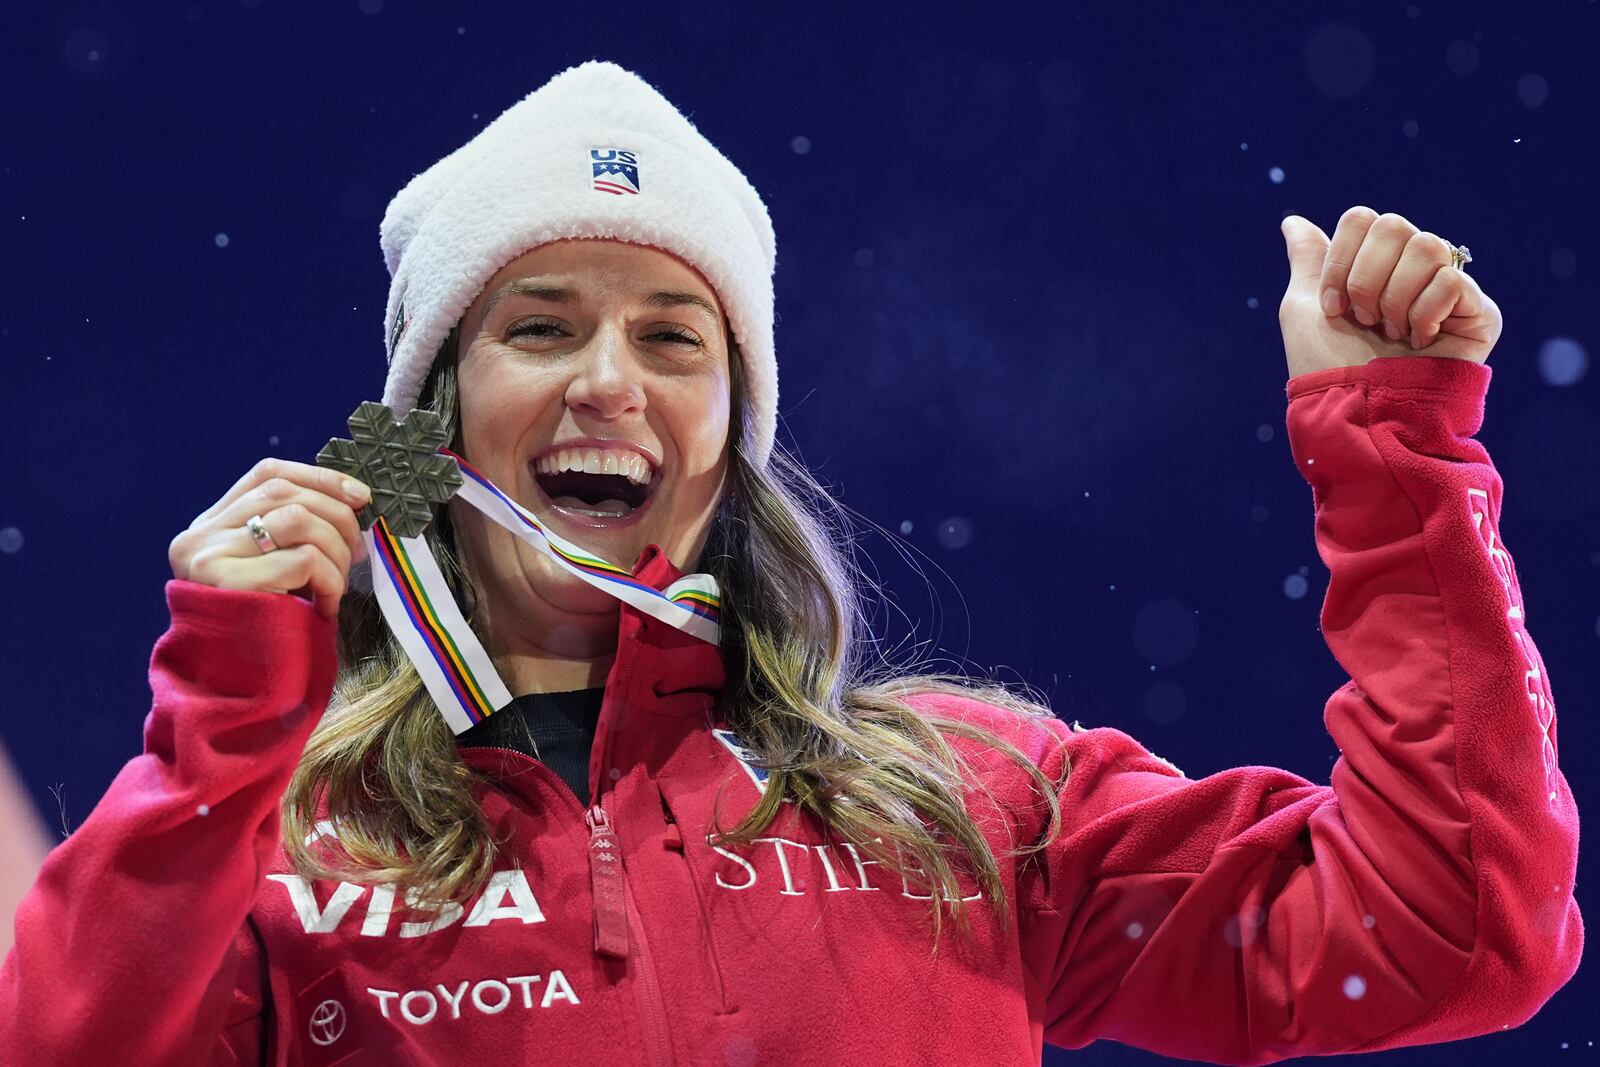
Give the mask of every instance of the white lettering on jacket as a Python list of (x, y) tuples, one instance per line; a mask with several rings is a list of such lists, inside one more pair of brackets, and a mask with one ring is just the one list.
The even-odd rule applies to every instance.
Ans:
[[(819, 867), (826, 882), (820, 892), (879, 892), (884, 887), (870, 883), (867, 867), (882, 865), (879, 861), (864, 857), (853, 843), (841, 842), (839, 847), (848, 853), (855, 872), (855, 879), (841, 878), (828, 845), (799, 842), (779, 837), (755, 838), (751, 844), (770, 848), (757, 847), (753, 858), (747, 858), (716, 842), (716, 834), (707, 834), (706, 843), (720, 856), (736, 865), (740, 870), (725, 872), (726, 866), (714, 872), (714, 882), (720, 888), (737, 891), (752, 889), (759, 884), (758, 862), (764, 857), (772, 856), (768, 871), (769, 884), (781, 883), (775, 894), (786, 896), (808, 896), (812, 883), (807, 876)], [(901, 896), (913, 899), (929, 900), (931, 895), (914, 892), (908, 875), (901, 875)], [(981, 890), (961, 899), (970, 901), (982, 898)], [(909, 863), (910, 871), (919, 870), (914, 863)]]
[[(464, 1007), (488, 1015), (499, 1014), (519, 999), (523, 1009), (532, 1009), (534, 1005), (531, 986), (545, 977), (535, 974), (506, 977), (502, 979), (462, 980), (452, 988), (438, 983), (432, 990), (424, 989), (397, 991), (369, 987), (366, 991), (377, 1000), (381, 1016), (385, 1019), (394, 1018), (396, 1014), (407, 1023), (421, 1027), (437, 1019), (460, 1020)], [(548, 1008), (559, 1001), (579, 1005), (580, 1000), (561, 970), (552, 970), (544, 986), (539, 1008)], [(513, 985), (520, 993), (520, 998), (512, 992)]]
[(1543, 660), (1526, 629), (1520, 590), (1509, 553), (1502, 547), (1490, 508), (1489, 494), (1482, 489), (1467, 489), (1468, 505), (1476, 531), (1504, 592), (1506, 605), (1506, 622), (1522, 656), (1523, 684), (1532, 714), (1540, 733), (1540, 753), (1548, 804), (1553, 806), (1559, 797), (1552, 780), (1558, 769), (1557, 752), (1549, 734), (1555, 724), (1555, 704), (1544, 669)]
[[(406, 921), (399, 924), (399, 937), (420, 937), (452, 925), (466, 916), (463, 927), (484, 927), (497, 920), (517, 919), (526, 924), (547, 921), (522, 870), (495, 871), (469, 913), (457, 902), (434, 903), (420, 900), (413, 889), (407, 893), (406, 906), (417, 911), (433, 913), (434, 918), (424, 922)], [(319, 905), (311, 884), (300, 875), (272, 874), (266, 877), (285, 886), (291, 903), (307, 934), (335, 933), (354, 904), (366, 894), (369, 887), (341, 881), (324, 907)], [(360, 933), (365, 936), (384, 936), (388, 933), (394, 908), (394, 885), (382, 884), (372, 887)]]

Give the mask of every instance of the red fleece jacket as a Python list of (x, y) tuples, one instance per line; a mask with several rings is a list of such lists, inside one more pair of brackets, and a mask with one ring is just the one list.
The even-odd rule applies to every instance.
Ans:
[[(1060, 796), (1065, 831), (1039, 858), (1002, 863), (1015, 921), (1003, 931), (986, 899), (974, 899), (974, 939), (948, 935), (932, 957), (926, 900), (790, 804), (754, 846), (718, 844), (712, 820), (731, 827), (766, 785), (712, 710), (724, 674), (717, 650), (625, 608), (591, 762), (592, 812), (543, 765), (506, 749), (462, 752), (486, 777), (480, 801), (505, 849), (490, 887), (465, 906), (411, 906), (380, 885), (307, 883), (284, 867), (276, 806), (329, 694), (335, 672), (334, 629), (300, 599), (172, 581), (166, 590), (173, 624), (154, 649), (145, 744), (82, 827), (52, 853), (17, 916), (16, 945), (0, 973), (0, 1063), (29, 1065), (612, 1063), (798, 1064), (1038, 1063), (1043, 1041), (1074, 1048), (1105, 1038), (1180, 1057), (1238, 1064), (1447, 1041), (1521, 1025), (1575, 972), (1584, 936), (1573, 892), (1579, 816), (1558, 764), (1552, 690), (1526, 627), (1517, 576), (1499, 535), (1502, 481), (1477, 441), (1490, 372), (1480, 364), (1418, 355), (1300, 376), (1287, 383), (1292, 456), (1314, 491), (1316, 544), (1332, 575), (1320, 620), (1330, 649), (1352, 678), (1326, 701), (1323, 720), (1342, 753), (1326, 786), (1277, 768), (1245, 765), (1193, 780), (1119, 730), (1022, 717), (969, 700), (925, 695), (922, 706), (999, 729), (1055, 777), (1071, 762)], [(959, 740), (993, 795), (971, 791), (970, 808), (997, 849), (1039, 838), (1043, 809), (1021, 772), (993, 751)], [(652, 548), (637, 573), (660, 589), (679, 574)], [(1279, 724), (1304, 711), (1273, 709)]]

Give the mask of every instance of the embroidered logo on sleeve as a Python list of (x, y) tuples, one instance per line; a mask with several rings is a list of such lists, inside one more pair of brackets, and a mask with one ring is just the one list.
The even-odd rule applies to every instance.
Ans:
[[(720, 728), (712, 729), (712, 734), (737, 760), (760, 792), (764, 794), (769, 776), (769, 772), (759, 765), (759, 754), (741, 743), (732, 730)], [(784, 797), (784, 803), (792, 803), (794, 798)]]
[(1539, 733), (1539, 745), (1547, 803), (1553, 807), (1559, 798), (1553, 780), (1558, 770), (1558, 755), (1552, 735), (1556, 725), (1556, 711), (1551, 690), (1544, 669), (1544, 662), (1526, 627), (1520, 587), (1511, 558), (1499, 536), (1488, 493), (1481, 489), (1467, 489), (1467, 502), (1471, 518), (1492, 568), (1500, 582), (1505, 599), (1505, 621), (1521, 655), (1522, 684), (1535, 725)]

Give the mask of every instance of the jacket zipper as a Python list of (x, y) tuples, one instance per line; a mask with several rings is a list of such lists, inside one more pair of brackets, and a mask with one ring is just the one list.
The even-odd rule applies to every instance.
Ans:
[[(669, 1037), (665, 1030), (665, 1010), (644, 934), (642, 917), (628, 888), (620, 841), (603, 806), (598, 799), (585, 811), (585, 823), (590, 835), (588, 851), (596, 921), (595, 936), (596, 951), (620, 959), (628, 958), (630, 942), (638, 948), (634, 972), (640, 982), (635, 995), (640, 1007), (650, 1063), (670, 1067), (674, 1061)], [(502, 746), (479, 746), (491, 750), (509, 752), (528, 758), (527, 754)], [(625, 693), (627, 678), (625, 674), (621, 688)], [(576, 795), (563, 781), (561, 786)]]
[[(624, 960), (629, 954), (628, 920), (623, 897), (625, 878), (620, 845), (608, 815), (598, 802), (585, 809), (584, 821), (589, 833), (588, 856), (595, 913), (595, 951)], [(526, 753), (502, 746), (473, 746), (482, 749), (512, 753), (532, 760)], [(565, 790), (577, 800), (577, 796), (564, 781), (558, 779), (558, 787)]]
[(609, 818), (601, 805), (597, 803), (586, 811), (585, 822), (590, 832), (588, 851), (595, 913), (595, 948), (597, 952), (620, 959), (627, 958), (629, 945), (629, 920), (625, 906), (626, 885), (619, 841), (613, 831)]
[[(640, 1012), (649, 1062), (657, 1067), (671, 1067), (674, 1058), (665, 1020), (665, 1010), (651, 957), (642, 919), (629, 885), (618, 838), (613, 835), (616, 844), (615, 882), (620, 896), (620, 925), (614, 916), (604, 919), (596, 898), (597, 948), (600, 940), (602, 921), (609, 922), (614, 932), (610, 936), (621, 938), (626, 953), (629, 943), (638, 949), (630, 967), (638, 983), (635, 990)], [(600, 796), (607, 791), (608, 776), (602, 775), (589, 816), (597, 820), (606, 819)], [(624, 700), (631, 696), (630, 685), (633, 665), (629, 663), (619, 681), (618, 691)], [(597, 851), (591, 838), (591, 865), (604, 862), (596, 859)], [(609, 761), (612, 740), (609, 736), (604, 754)]]
[[(586, 809), (584, 820), (590, 836), (587, 849), (595, 914), (595, 952), (625, 960), (629, 953), (629, 927), (630, 919), (624, 899), (626, 881), (620, 844), (608, 815), (601, 804), (597, 802)], [(509, 752), (528, 758), (527, 754), (504, 746), (476, 746), (496, 751)], [(578, 799), (562, 780), (559, 785)]]
[[(476, 745), (470, 747), (465, 751), (494, 751), (514, 754), (544, 766), (549, 767), (536, 758), (520, 750), (502, 746)], [(565, 791), (582, 807), (582, 801), (571, 787), (552, 770), (551, 774), (556, 780), (556, 789)]]

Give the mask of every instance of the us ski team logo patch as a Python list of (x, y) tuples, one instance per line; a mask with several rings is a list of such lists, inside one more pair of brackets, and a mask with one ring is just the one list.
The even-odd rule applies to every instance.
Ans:
[(591, 148), (589, 152), (591, 163), (591, 186), (594, 190), (617, 195), (638, 195), (641, 190), (637, 154), (631, 151), (615, 148)]
[[(764, 795), (770, 772), (758, 765), (759, 754), (742, 744), (731, 729), (714, 728), (712, 733), (729, 751), (744, 769), (758, 790)], [(792, 804), (793, 798), (784, 796), (783, 801)]]
[(745, 770), (760, 792), (764, 793), (769, 775), (768, 771), (755, 765), (758, 756), (756, 752), (744, 746), (733, 732), (727, 729), (713, 729), (712, 733), (730, 752)]

